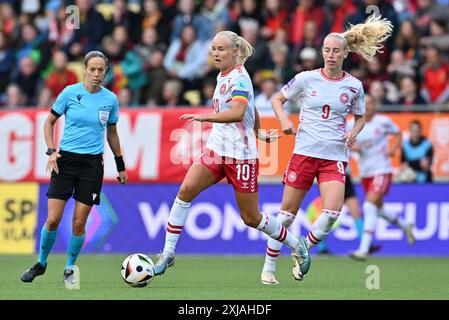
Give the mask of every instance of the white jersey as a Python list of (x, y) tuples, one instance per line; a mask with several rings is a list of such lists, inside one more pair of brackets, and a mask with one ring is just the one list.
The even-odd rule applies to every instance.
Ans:
[(254, 132), (255, 118), (255, 114), (254, 95), (252, 83), (249, 75), (244, 67), (239, 65), (226, 74), (219, 74), (217, 77), (217, 85), (214, 92), (213, 101), (215, 113), (223, 112), (231, 109), (233, 99), (238, 101), (247, 102), (247, 106), (244, 117), (242, 122), (228, 123), (213, 123), (212, 130), (208, 139), (206, 146), (221, 156), (229, 157), (240, 160), (254, 159), (258, 158), (256, 139)]
[(348, 149), (345, 145), (346, 117), (349, 113), (362, 116), (365, 112), (364, 90), (361, 81), (344, 72), (342, 79), (331, 79), (325, 76), (321, 68), (299, 73), (280, 90), (287, 99), (296, 101), (301, 107), (299, 123), (295, 144), (294, 153), (317, 158), (338, 161), (348, 161)]
[[(357, 137), (355, 142), (360, 146), (361, 150), (359, 154), (358, 164), (361, 177), (371, 177), (380, 174), (392, 173), (393, 170), (390, 159), (387, 154), (388, 146), (388, 135), (399, 133), (400, 130), (396, 124), (388, 117), (383, 115), (375, 114), (373, 118), (368, 122), (366, 122), (364, 127)], [(351, 126), (352, 122), (348, 125)]]

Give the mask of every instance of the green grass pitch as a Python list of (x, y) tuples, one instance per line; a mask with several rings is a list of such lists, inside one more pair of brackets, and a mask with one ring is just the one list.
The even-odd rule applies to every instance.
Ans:
[[(70, 290), (65, 287), (62, 281), (62, 274), (66, 259), (65, 255), (50, 255), (46, 274), (35, 279), (34, 283), (21, 283), (20, 278), (21, 273), (35, 262), (36, 256), (0, 255), (0, 299), (134, 299), (183, 300), (292, 300), (317, 299), (449, 299), (449, 287), (448, 282), (449, 258), (391, 258), (373, 257), (365, 263), (355, 262), (346, 257), (323, 257), (312, 256), (312, 266), (309, 273), (302, 282), (295, 281), (291, 275), (292, 262), (288, 256), (283, 256), (279, 259), (277, 267), (277, 277), (280, 282), (278, 286), (268, 286), (260, 284), (260, 273), (263, 262), (263, 256), (178, 255), (174, 267), (169, 269), (163, 276), (156, 277), (147, 288), (131, 288), (121, 278), (120, 271), (121, 263), (127, 255), (96, 255), (82, 254), (78, 260), (80, 271), (80, 288)], [(380, 289), (367, 289), (366, 282), (370, 274), (366, 273), (366, 268), (371, 265), (377, 266), (380, 274)], [(156, 256), (150, 256), (155, 262)]]

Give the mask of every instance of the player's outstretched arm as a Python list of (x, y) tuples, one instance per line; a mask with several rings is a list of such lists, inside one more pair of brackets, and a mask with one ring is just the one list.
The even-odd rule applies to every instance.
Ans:
[(233, 101), (231, 109), (226, 111), (217, 113), (209, 114), (185, 114), (180, 117), (180, 119), (184, 120), (205, 122), (226, 123), (241, 122), (244, 117), (247, 105), (247, 102)]

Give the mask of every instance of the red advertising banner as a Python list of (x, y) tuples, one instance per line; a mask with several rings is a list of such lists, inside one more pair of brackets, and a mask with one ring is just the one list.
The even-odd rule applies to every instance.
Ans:
[[(121, 109), (118, 127), (122, 149), (129, 177), (131, 182), (181, 182), (190, 164), (198, 158), (201, 150), (204, 146), (212, 125), (208, 123), (191, 122), (179, 119), (182, 114), (187, 113), (212, 112), (212, 109), (200, 108), (172, 109)], [(0, 111), (0, 182), (34, 181), (47, 182), (50, 175), (45, 170), (48, 158), (45, 154), (46, 148), (43, 131), (44, 123), (48, 115), (48, 110), (38, 109), (28, 109), (25, 110)], [(435, 178), (449, 180), (449, 114), (439, 113), (390, 113), (388, 114), (401, 129), (406, 138), (408, 134), (408, 127), (411, 120), (418, 119), (422, 122), (425, 135), (430, 138), (434, 147), (434, 162), (433, 166)], [(260, 160), (260, 175), (266, 178), (273, 177), (278, 178), (283, 175), (294, 146), (294, 136), (283, 136), (277, 142), (269, 144), (258, 141)], [(105, 181), (115, 181), (116, 173), (115, 163), (111, 152), (105, 140)], [(276, 118), (262, 118), (262, 129), (281, 129)], [(59, 141), (63, 133), (64, 116), (57, 123), (55, 129), (55, 141)], [(399, 165), (400, 153), (394, 159), (395, 167)], [(291, 119), (297, 126), (298, 116), (292, 114)], [(357, 176), (356, 164), (352, 163), (352, 173)]]

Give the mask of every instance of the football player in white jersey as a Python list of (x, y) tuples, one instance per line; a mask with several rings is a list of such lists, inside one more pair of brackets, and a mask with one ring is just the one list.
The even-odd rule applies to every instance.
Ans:
[[(305, 242), (308, 249), (317, 244), (328, 235), (339, 215), (344, 202), (345, 182), (345, 170), (348, 160), (348, 150), (354, 143), (365, 122), (364, 115), (365, 111), (363, 87), (361, 81), (353, 77), (342, 69), (343, 62), (350, 52), (356, 53), (367, 59), (371, 59), (382, 46), (381, 43), (390, 36), (392, 29), (391, 21), (372, 15), (363, 23), (352, 26), (344, 33), (331, 33), (325, 37), (322, 49), (324, 68), (299, 73), (282, 88), (272, 99), (272, 106), (285, 134), (295, 134), (295, 128), (283, 109), (283, 104), (288, 100), (296, 100), (301, 107), (299, 126), (296, 133), (295, 148), (284, 176), (284, 190), (281, 208), (277, 218), (280, 223), (288, 228), (294, 220), (303, 199), (313, 183), (314, 179), (317, 178), (323, 206), (320, 216), (314, 221), (306, 238), (300, 237)], [(275, 264), (283, 244), (269, 238), (267, 245), (265, 262), (261, 276), (262, 284), (278, 284), (275, 275)], [(293, 267), (293, 275), (296, 280), (301, 280), (310, 267), (311, 261), (308, 252), (304, 258)], [(353, 130), (346, 132), (346, 116), (350, 113), (354, 114), (355, 120)]]
[[(393, 170), (390, 159), (401, 146), (401, 134), (400, 130), (394, 122), (388, 117), (384, 115), (380, 115), (376, 113), (377, 105), (375, 100), (371, 96), (367, 95), (365, 99), (366, 107), (366, 123), (362, 132), (357, 136), (356, 141), (351, 150), (359, 154), (358, 163), (363, 186), (365, 193), (365, 200), (363, 204), (364, 222), (364, 230), (358, 250), (350, 253), (350, 257), (356, 260), (365, 261), (368, 255), (370, 246), (373, 241), (376, 225), (378, 215), (384, 218), (389, 222), (398, 226), (404, 231), (410, 244), (414, 243), (414, 237), (412, 232), (413, 224), (406, 224), (402, 218), (395, 212), (386, 211), (383, 207), (383, 198), (388, 192), (391, 182)], [(394, 136), (391, 148), (388, 148), (388, 136)]]
[(262, 140), (269, 142), (278, 139), (277, 133), (261, 136), (255, 130), (258, 126), (258, 116), (255, 110), (253, 87), (249, 76), (243, 65), (246, 60), (253, 52), (253, 47), (244, 39), (231, 31), (221, 31), (214, 37), (211, 47), (216, 67), (220, 70), (213, 99), (214, 113), (206, 114), (183, 114), (180, 119), (192, 121), (205, 121), (213, 123), (212, 130), (200, 160), (189, 168), (172, 207), (168, 220), (166, 232), (165, 246), (155, 266), (155, 275), (162, 275), (174, 262), (175, 247), (186, 220), (192, 200), (202, 191), (226, 177), (229, 183), (233, 185), (240, 214), (245, 224), (263, 232), (272, 238), (285, 244), (292, 249), (292, 255), (297, 263), (307, 250), (304, 242), (295, 237), (281, 224), (273, 217), (259, 211), (258, 192), (258, 154), (256, 146), (256, 135)]

